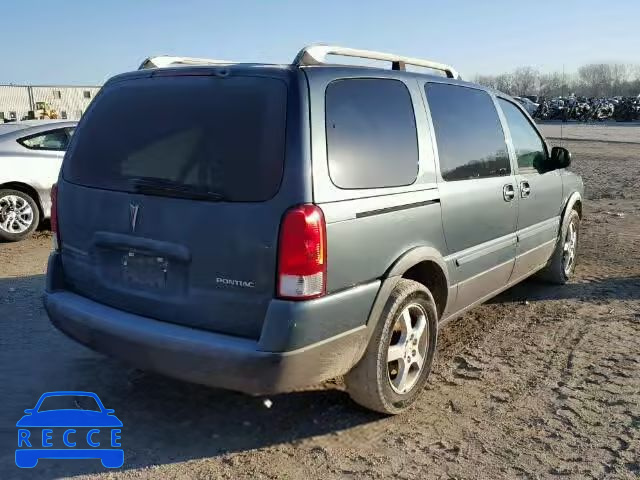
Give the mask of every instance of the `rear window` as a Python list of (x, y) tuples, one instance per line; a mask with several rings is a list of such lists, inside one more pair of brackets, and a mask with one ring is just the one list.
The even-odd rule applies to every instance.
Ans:
[(284, 160), (287, 86), (284, 81), (266, 77), (234, 76), (224, 78), (205, 76), (177, 76), (125, 81), (105, 88), (86, 113), (72, 143), (64, 165), (64, 179), (87, 186), (123, 191), (134, 191), (137, 179), (182, 185), (216, 193), (227, 201), (263, 201), (275, 196), (281, 182)]

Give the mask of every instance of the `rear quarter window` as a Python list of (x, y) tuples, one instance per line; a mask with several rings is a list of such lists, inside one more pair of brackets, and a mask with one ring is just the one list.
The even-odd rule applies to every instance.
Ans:
[(329, 172), (332, 181), (337, 187), (345, 189), (359, 189), (404, 186), (415, 182), (418, 171), (418, 149), (415, 117), (411, 98), (407, 87), (401, 81), (389, 79), (343, 79), (334, 81), (326, 87), (325, 101), (327, 149)]
[(22, 146), (31, 150), (60, 151), (64, 151), (67, 147), (69, 140), (68, 129), (62, 128), (23, 137), (17, 140)]
[(211, 77), (202, 75), (128, 80), (108, 86), (96, 98), (76, 132), (63, 168), (64, 179), (87, 186), (123, 191), (133, 191), (133, 180), (140, 177), (202, 188), (222, 195), (226, 201), (263, 201), (273, 197), (279, 188), (284, 166), (287, 86), (282, 79), (248, 76)]

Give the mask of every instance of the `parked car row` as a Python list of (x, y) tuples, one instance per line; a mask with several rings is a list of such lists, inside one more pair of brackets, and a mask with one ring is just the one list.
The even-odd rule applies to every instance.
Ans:
[(532, 113), (532, 108), (527, 109), (534, 118), (542, 120), (583, 121), (604, 121), (610, 119), (614, 119), (619, 122), (640, 120), (640, 97), (591, 98), (571, 96), (567, 98), (558, 97), (542, 101)]
[(77, 123), (73, 121), (41, 121), (14, 122), (0, 125), (0, 240), (9, 241), (18, 241), (30, 235), (42, 221), (50, 217), (51, 206), (50, 197), (51, 187), (57, 180), (64, 154)]

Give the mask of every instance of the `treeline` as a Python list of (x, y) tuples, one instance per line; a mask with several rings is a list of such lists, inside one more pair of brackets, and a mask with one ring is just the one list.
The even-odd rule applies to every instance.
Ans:
[(597, 97), (630, 96), (635, 97), (640, 94), (640, 65), (614, 64), (588, 64), (579, 68), (577, 72), (565, 73), (560, 72), (542, 73), (534, 67), (520, 67), (509, 73), (505, 73), (493, 76), (489, 75), (476, 75), (475, 82), (485, 85), (515, 96), (534, 95), (540, 95), (546, 97), (567, 96), (573, 93), (578, 96)]

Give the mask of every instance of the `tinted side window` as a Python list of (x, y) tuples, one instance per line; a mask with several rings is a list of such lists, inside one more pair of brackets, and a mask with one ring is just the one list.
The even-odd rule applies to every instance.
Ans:
[(66, 149), (68, 142), (68, 136), (65, 129), (61, 129), (57, 130), (51, 131), (45, 133), (22, 138), (17, 141), (27, 148), (35, 150), (63, 151)]
[(506, 118), (513, 144), (516, 154), (519, 168), (538, 168), (542, 167), (546, 159), (546, 149), (544, 143), (536, 131), (522, 112), (514, 105), (510, 102), (503, 99), (499, 99), (500, 106)]
[(401, 81), (385, 79), (345, 79), (332, 82), (326, 89), (326, 120), (327, 152), (330, 177), (335, 185), (344, 189), (378, 188), (409, 185), (416, 181), (418, 169), (418, 150), (415, 118), (410, 93)]
[(481, 90), (453, 85), (434, 83), (428, 83), (425, 87), (435, 131), (439, 155), (441, 173), (444, 180), (450, 181), (506, 175), (510, 173), (509, 159), (503, 131), (495, 106), (489, 94)]

